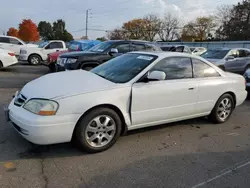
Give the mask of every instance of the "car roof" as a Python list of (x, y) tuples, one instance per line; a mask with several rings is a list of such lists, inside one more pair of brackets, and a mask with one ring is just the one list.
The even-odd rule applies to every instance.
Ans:
[(176, 57), (180, 56), (181, 57), (197, 57), (191, 54), (178, 52), (168, 52), (162, 51), (148, 52), (138, 51), (134, 51), (132, 52), (128, 52), (131, 53), (140, 54), (144, 55), (142, 54), (149, 55), (154, 55), (160, 57), (160, 58), (171, 57), (175, 56)]

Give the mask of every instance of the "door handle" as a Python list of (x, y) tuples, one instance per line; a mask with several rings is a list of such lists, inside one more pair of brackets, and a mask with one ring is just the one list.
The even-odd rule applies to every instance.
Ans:
[(188, 88), (188, 90), (194, 90), (196, 88)]

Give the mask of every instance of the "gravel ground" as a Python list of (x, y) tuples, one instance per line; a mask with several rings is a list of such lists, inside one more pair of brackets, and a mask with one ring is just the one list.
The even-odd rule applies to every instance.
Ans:
[[(176, 187), (180, 188), (185, 187), (217, 187), (221, 188), (250, 187), (250, 101), (248, 98), (245, 103), (236, 109), (231, 118), (227, 123), (220, 125), (211, 124), (207, 119), (202, 118), (185, 121), (129, 132), (127, 135), (120, 138), (114, 147), (104, 152), (96, 154), (89, 154), (83, 153), (74, 148), (70, 143), (47, 146), (37, 146), (30, 143), (24, 139), (12, 128), (11, 124), (5, 122), (3, 110), (0, 110), (0, 187), (6, 188), (10, 187), (31, 188), (35, 187), (40, 188), (59, 188), (70, 187), (90, 188), (102, 187), (106, 188), (115, 187), (127, 188), (132, 187), (154, 187), (158, 188), (163, 187)], [(24, 64), (20, 64), (15, 66), (4, 69), (0, 71), (0, 106), (2, 106), (10, 101), (14, 92), (22, 87), (26, 83), (35, 78), (48, 73), (48, 68), (43, 66), (31, 66)]]

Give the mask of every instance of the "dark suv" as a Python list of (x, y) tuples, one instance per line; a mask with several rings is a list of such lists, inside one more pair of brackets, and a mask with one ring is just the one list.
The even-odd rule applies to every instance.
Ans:
[(152, 43), (145, 41), (122, 40), (110, 40), (112, 41), (107, 41), (99, 44), (95, 46), (88, 51), (82, 52), (75, 52), (65, 53), (61, 55), (60, 56), (57, 61), (57, 71), (62, 71), (66, 69), (69, 70), (73, 70), (80, 69), (89, 70), (113, 58), (125, 53), (133, 51), (162, 51), (158, 46)]

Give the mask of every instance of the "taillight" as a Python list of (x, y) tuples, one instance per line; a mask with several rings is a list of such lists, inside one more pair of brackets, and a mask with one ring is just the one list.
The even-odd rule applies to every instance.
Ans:
[(11, 56), (15, 56), (15, 53), (7, 53)]

